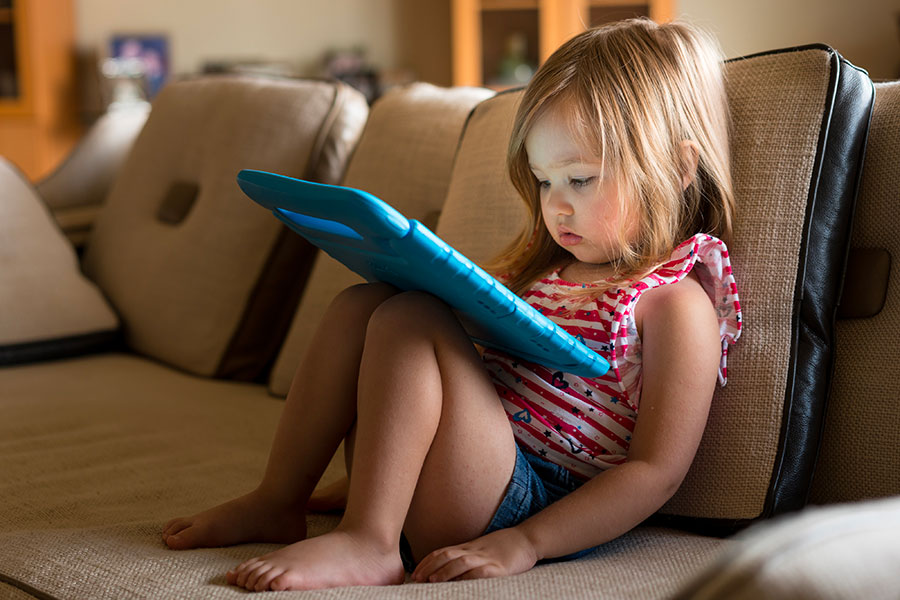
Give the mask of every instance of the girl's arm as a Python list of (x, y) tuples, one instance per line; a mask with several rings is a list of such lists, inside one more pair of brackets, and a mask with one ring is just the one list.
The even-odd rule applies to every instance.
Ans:
[(515, 527), (494, 532), (461, 545), (440, 549), (427, 556), (412, 575), (418, 581), (440, 581), (506, 575), (529, 570), (539, 559), (559, 557), (612, 540), (630, 530), (658, 510), (677, 490), (691, 464), (704, 431), (721, 356), (721, 345), (716, 314), (708, 297), (696, 279), (690, 277), (677, 284), (658, 288), (646, 293), (639, 304), (638, 323), (642, 321), (643, 381), (639, 415), (626, 462), (599, 474), (580, 488)]

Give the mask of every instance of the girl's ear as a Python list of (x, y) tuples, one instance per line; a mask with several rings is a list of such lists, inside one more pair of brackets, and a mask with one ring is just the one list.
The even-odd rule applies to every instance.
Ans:
[(694, 140), (685, 140), (681, 142), (681, 163), (683, 166), (682, 181), (683, 191), (696, 179), (699, 160), (699, 146)]

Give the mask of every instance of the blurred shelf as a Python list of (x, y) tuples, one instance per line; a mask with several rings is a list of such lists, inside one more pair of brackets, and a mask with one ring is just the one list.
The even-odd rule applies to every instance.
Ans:
[(0, 9), (0, 155), (12, 161), (33, 180), (49, 172), (67, 153), (78, 139), (81, 129), (77, 114), (74, 43), (74, 13), (72, 0), (6, 0)]
[(488, 86), (494, 88), (520, 85), (527, 81), (526, 75), (533, 70), (564, 42), (587, 28), (634, 16), (647, 16), (659, 22), (669, 21), (674, 17), (675, 0), (648, 0), (644, 2), (629, 0), (453, 0), (451, 8), (452, 32), (452, 80), (454, 85)]

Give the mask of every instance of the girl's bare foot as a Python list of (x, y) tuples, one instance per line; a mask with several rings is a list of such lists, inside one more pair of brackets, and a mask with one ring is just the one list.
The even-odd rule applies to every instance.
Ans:
[(329, 533), (296, 543), (269, 554), (244, 562), (226, 576), (228, 583), (254, 591), (264, 591), (303, 590), (358, 585), (387, 585), (404, 583), (405, 574), (397, 546), (381, 546), (362, 536), (338, 529)]
[(274, 501), (257, 491), (250, 493), (187, 518), (177, 518), (170, 521), (163, 527), (162, 538), (168, 547), (178, 550), (205, 547), (218, 547), (248, 542), (291, 543), (306, 538), (306, 516), (302, 506), (286, 505)]

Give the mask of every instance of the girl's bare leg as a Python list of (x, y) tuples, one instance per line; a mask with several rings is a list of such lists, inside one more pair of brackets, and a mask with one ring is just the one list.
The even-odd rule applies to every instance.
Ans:
[(344, 477), (325, 487), (317, 489), (312, 495), (307, 503), (306, 508), (310, 511), (324, 513), (343, 511), (346, 507), (347, 496), (349, 487), (349, 478)]
[(248, 494), (189, 517), (173, 519), (164, 526), (162, 536), (165, 543), (173, 549), (222, 546), (252, 541), (257, 542), (291, 543), (306, 537), (305, 504), (340, 442), (352, 426), (356, 415), (356, 388), (366, 328), (372, 312), (398, 290), (382, 284), (353, 286), (338, 295), (323, 318), (306, 355), (297, 370), (279, 422), (263, 480), (256, 489)]
[(334, 531), (290, 546), (244, 563), (228, 575), (228, 582), (253, 590), (276, 590), (398, 583), (404, 578), (398, 547), (401, 530), (405, 530), (417, 558), (436, 548), (472, 539), (483, 533), (505, 492), (515, 463), (515, 447), (508, 421), (478, 354), (449, 309), (427, 294), (405, 293), (392, 297), (379, 307), (370, 319), (360, 371), (357, 419), (347, 507), (341, 523)]

